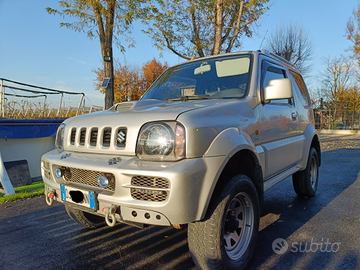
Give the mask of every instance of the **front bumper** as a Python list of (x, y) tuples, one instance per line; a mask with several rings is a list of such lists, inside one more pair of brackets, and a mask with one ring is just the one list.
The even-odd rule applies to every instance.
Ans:
[[(96, 195), (96, 206), (94, 210), (83, 206), (79, 203), (70, 203), (72, 207), (104, 216), (103, 210), (107, 207), (117, 207), (115, 217), (118, 221), (165, 226), (179, 224), (186, 224), (203, 218), (221, 169), (225, 161), (226, 156), (188, 159), (176, 162), (158, 162), (142, 161), (135, 157), (66, 152), (59, 153), (55, 150), (45, 154), (42, 158), (42, 176), (45, 186), (46, 195), (54, 193), (53, 200), (64, 203), (61, 196), (61, 185), (67, 186), (84, 191), (93, 191)], [(96, 182), (89, 180), (94, 173), (112, 175), (114, 179), (114, 187), (106, 190), (97, 186)], [(77, 175), (75, 182), (68, 182), (69, 178), (64, 177), (56, 178), (53, 171), (57, 167), (74, 169), (73, 176)], [(161, 178), (162, 183), (167, 181), (167, 185), (151, 186), (152, 182)], [(134, 183), (134, 179), (146, 179), (146, 181), (138, 181)]]

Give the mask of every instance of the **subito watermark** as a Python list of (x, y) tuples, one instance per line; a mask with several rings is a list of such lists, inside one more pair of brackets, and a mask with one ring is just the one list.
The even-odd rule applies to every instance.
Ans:
[(312, 253), (319, 252), (329, 252), (335, 253), (339, 251), (341, 243), (339, 242), (334, 242), (332, 243), (329, 238), (321, 238), (321, 241), (316, 241), (312, 238), (310, 242), (311, 243), (304, 241), (299, 242), (293, 241), (295, 242), (290, 243), (284, 239), (280, 238), (277, 239), (272, 242), (272, 248), (275, 253), (278, 254), (283, 254), (289, 251), (294, 253), (298, 252), (305, 253), (314, 252)]

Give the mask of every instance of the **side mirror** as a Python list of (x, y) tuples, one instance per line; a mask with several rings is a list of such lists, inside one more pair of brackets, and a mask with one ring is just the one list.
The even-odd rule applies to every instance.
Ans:
[(293, 97), (291, 80), (287, 78), (283, 78), (285, 79), (280, 79), (270, 80), (268, 85), (264, 90), (264, 102), (267, 103), (272, 100), (285, 99), (289, 99)]

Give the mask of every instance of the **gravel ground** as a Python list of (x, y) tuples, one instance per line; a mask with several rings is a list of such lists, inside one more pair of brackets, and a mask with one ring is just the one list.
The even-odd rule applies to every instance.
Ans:
[(338, 135), (320, 134), (320, 139), (322, 152), (333, 151), (333, 150), (344, 149), (360, 149), (360, 135), (356, 134), (342, 135)]

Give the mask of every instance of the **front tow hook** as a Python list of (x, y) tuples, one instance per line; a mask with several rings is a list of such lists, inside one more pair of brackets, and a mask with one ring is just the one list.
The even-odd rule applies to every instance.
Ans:
[(107, 225), (111, 227), (114, 227), (116, 223), (115, 216), (116, 209), (115, 206), (110, 206), (112, 207), (106, 207), (102, 209), (102, 213), (103, 211), (105, 214), (105, 220)]

